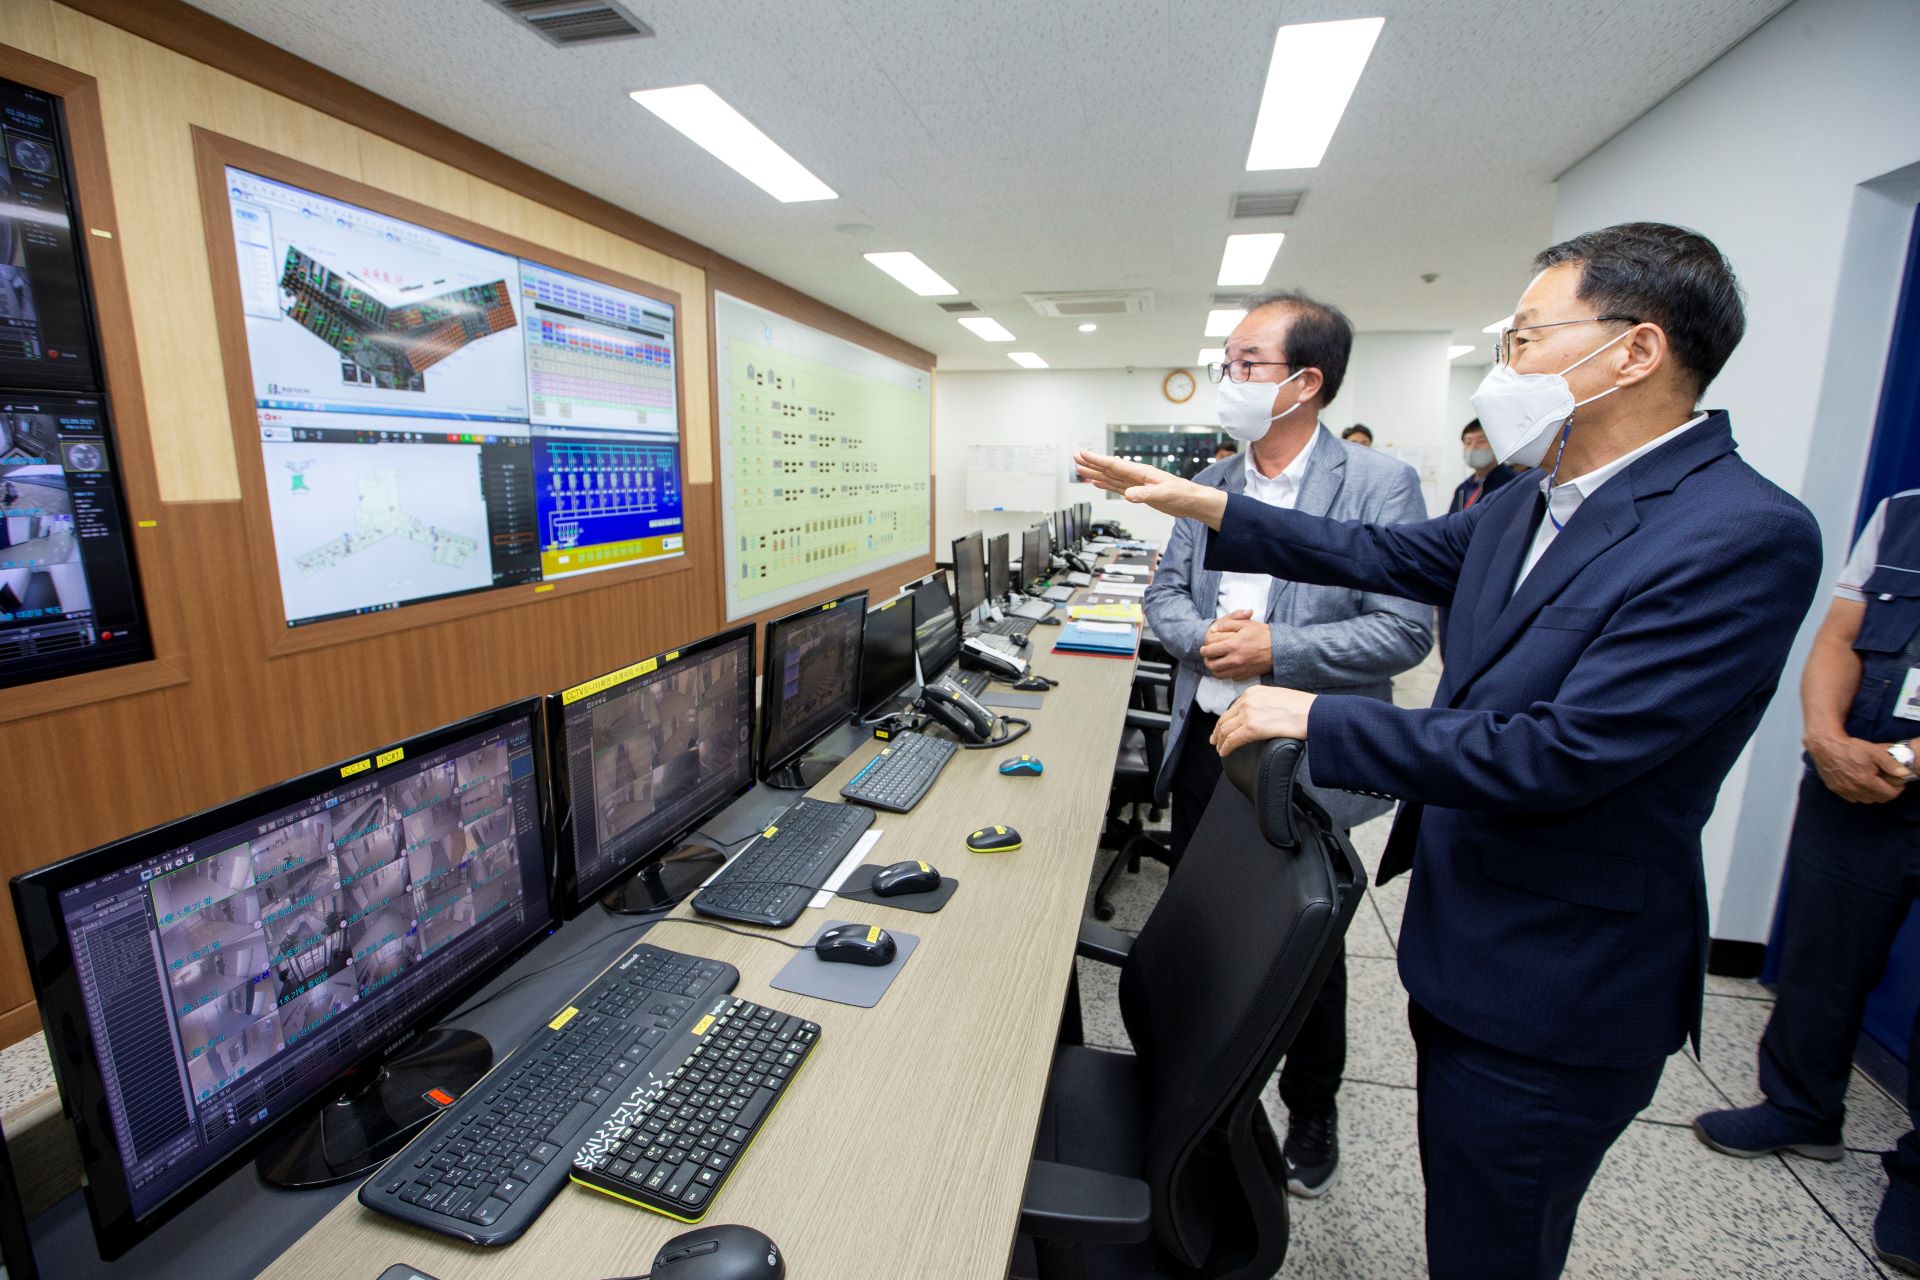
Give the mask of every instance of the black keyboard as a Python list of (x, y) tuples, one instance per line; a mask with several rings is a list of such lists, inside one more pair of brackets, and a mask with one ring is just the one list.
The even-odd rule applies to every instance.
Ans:
[(701, 914), (782, 928), (796, 921), (815, 892), (833, 872), (874, 819), (870, 809), (804, 797), (788, 808), (693, 898), (691, 906)]
[(1028, 635), (1036, 625), (1037, 619), (1018, 616), (1007, 616), (997, 620), (989, 619), (980, 625), (978, 629), (981, 633), (1009, 637)]
[(944, 679), (976, 697), (987, 691), (990, 681), (988, 674), (983, 671), (963, 668), (958, 662), (953, 662), (935, 679)]
[(927, 792), (941, 771), (960, 748), (954, 741), (910, 731), (896, 735), (839, 793), (846, 799), (878, 809), (904, 813), (910, 811)]
[(690, 1049), (669, 1073), (651, 1074), (603, 1113), (572, 1162), (571, 1181), (684, 1222), (698, 1222), (704, 1215), (818, 1040), (818, 1025), (738, 998), (722, 997), (689, 1033)]
[(687, 1055), (694, 1027), (718, 1006), (728, 1003), (739, 972), (728, 964), (692, 957), (641, 942), (600, 975), (362, 1185), (357, 1197), (366, 1208), (479, 1245), (504, 1245), (521, 1235), (567, 1181), (573, 1156), (613, 1104), (642, 1084), (671, 1074)]

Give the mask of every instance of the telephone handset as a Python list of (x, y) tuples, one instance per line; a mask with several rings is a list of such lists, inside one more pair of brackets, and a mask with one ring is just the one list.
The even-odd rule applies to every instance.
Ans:
[(930, 714), (967, 743), (982, 743), (992, 740), (997, 727), (995, 714), (963, 689), (942, 678), (925, 685), (922, 697)]

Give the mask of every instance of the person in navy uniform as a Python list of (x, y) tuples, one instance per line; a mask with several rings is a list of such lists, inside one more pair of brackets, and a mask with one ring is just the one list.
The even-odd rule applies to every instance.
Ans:
[(1636, 222), (1587, 233), (1543, 251), (1473, 406), (1499, 459), (1535, 468), (1462, 512), (1406, 525), (1343, 522), (1268, 506), (1120, 459), (1080, 454), (1081, 474), (1101, 487), (1211, 528), (1207, 567), (1394, 594), (1449, 608), (1443, 677), (1430, 709), (1266, 685), (1247, 689), (1219, 719), (1213, 741), (1222, 756), (1262, 738), (1305, 739), (1314, 782), (1403, 800), (1378, 872), (1382, 881), (1412, 870), (1397, 958), (1417, 1049), (1418, 1120), (1430, 1275), (1446, 1280), (1547, 1280), (1562, 1273), (1580, 1201), (1608, 1148), (1653, 1096), (1667, 1058), (1698, 1034), (1709, 927), (1700, 835), (1724, 779), (1770, 701), (1820, 577), (1820, 532), (1806, 508), (1740, 459), (1726, 413), (1695, 408), (1745, 331), (1734, 273), (1710, 240), (1679, 227)]
[(1456, 487), (1449, 506), (1449, 513), (1456, 513), (1467, 509), (1513, 478), (1519, 473), (1498, 462), (1478, 419), (1469, 420), (1461, 434), (1463, 459), (1471, 474)]
[[(1695, 1118), (1694, 1131), (1708, 1147), (1747, 1158), (1784, 1150), (1823, 1161), (1841, 1161), (1845, 1094), (1868, 995), (1883, 976), (1894, 941), (1920, 891), (1920, 798), (1912, 739), (1920, 733), (1920, 489), (1882, 500), (1857, 541), (1814, 643), (1801, 686), (1808, 765), (1788, 848), (1779, 993), (1759, 1050), (1759, 1082), (1767, 1101), (1751, 1107), (1710, 1112)], [(1916, 1016), (1909, 1046), (1907, 1100), (1911, 1128), (1882, 1159), (1890, 1181), (1875, 1221), (1875, 1245), (1883, 1262), (1920, 1276), (1920, 1016)]]

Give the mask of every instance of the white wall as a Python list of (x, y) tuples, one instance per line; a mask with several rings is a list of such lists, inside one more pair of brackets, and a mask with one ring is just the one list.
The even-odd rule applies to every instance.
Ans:
[[(1729, 410), (1743, 454), (1761, 472), (1806, 501), (1824, 528), (1829, 577), (1844, 560), (1873, 421), (1907, 232), (1920, 191), (1920, 44), (1920, 5), (1896, 0), (1799, 0), (1561, 178), (1556, 238), (1626, 220), (1660, 220), (1691, 226), (1714, 239), (1729, 257), (1747, 289), (1749, 332), (1704, 403)], [(1707, 871), (1716, 938), (1763, 942), (1768, 934), (1799, 772), (1797, 683), (1809, 639), (1825, 606), (1823, 595), (1806, 623), (1781, 688), (1753, 743), (1731, 774), (1706, 832)]]
[[(1489, 364), (1462, 366), (1456, 363), (1450, 369), (1445, 419), (1455, 445), (1458, 446), (1460, 430), (1476, 416), (1469, 399), (1487, 374)], [(1465, 471), (1463, 463), (1461, 474), (1464, 479)]]
[(1448, 428), (1449, 364), (1446, 353), (1451, 336), (1444, 332), (1364, 332), (1356, 334), (1345, 384), (1322, 419), (1336, 432), (1355, 422), (1365, 423), (1374, 433), (1376, 446), (1390, 448), (1421, 472), (1423, 490), (1430, 514), (1444, 513), (1452, 491), (1463, 473), (1457, 462), (1457, 426)]

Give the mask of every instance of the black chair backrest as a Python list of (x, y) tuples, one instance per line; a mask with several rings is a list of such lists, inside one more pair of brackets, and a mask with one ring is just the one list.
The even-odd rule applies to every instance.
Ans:
[(1234, 753), (1178, 869), (1130, 951), (1120, 979), (1120, 1010), (1139, 1058), (1151, 1112), (1145, 1173), (1153, 1196), (1155, 1233), (1163, 1246), (1189, 1266), (1207, 1260), (1233, 1165), (1221, 1148), (1247, 1137), (1222, 1130), (1246, 1122), (1324, 980), (1365, 888), (1364, 870), (1348, 842), (1319, 806), (1293, 786), (1304, 748), (1300, 742), (1278, 739)]

